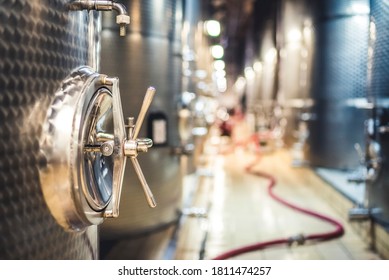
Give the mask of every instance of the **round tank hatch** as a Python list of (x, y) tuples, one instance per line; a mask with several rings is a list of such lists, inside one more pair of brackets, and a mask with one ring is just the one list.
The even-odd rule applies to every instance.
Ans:
[(146, 92), (145, 98), (136, 121), (133, 117), (128, 118), (126, 126), (123, 118), (118, 78), (111, 78), (95, 72), (90, 67), (81, 67), (73, 72), (64, 80), (56, 93), (44, 124), (40, 143), (41, 157), (41, 163), (39, 167), (40, 181), (44, 197), (50, 211), (58, 223), (65, 229), (71, 231), (84, 231), (88, 226), (102, 223), (105, 218), (116, 218), (119, 214), (119, 207), (122, 184), (126, 159), (130, 158), (141, 184), (147, 201), (150, 207), (155, 207), (156, 203), (144, 176), (137, 158), (138, 154), (147, 152), (153, 143), (151, 139), (137, 137), (147, 111), (155, 94), (155, 88), (149, 87)]
[[(53, 216), (62, 227), (70, 231), (84, 231), (88, 226), (99, 224), (105, 219), (104, 212), (112, 199), (114, 184), (114, 162), (117, 157), (123, 157), (119, 152), (114, 153), (115, 145), (114, 146), (113, 94), (119, 95), (118, 89), (103, 83), (106, 76), (95, 72), (90, 67), (81, 67), (68, 76), (57, 91), (47, 114), (47, 118), (43, 128), (40, 145), (41, 149), (42, 162), (39, 171), (42, 190), (48, 207)], [(102, 149), (111, 143), (111, 154)], [(124, 134), (116, 133), (118, 139), (124, 139)], [(120, 164), (115, 165), (120, 169)]]

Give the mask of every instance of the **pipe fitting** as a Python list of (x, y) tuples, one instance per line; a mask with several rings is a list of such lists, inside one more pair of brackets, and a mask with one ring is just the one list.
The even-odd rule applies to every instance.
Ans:
[(69, 11), (93, 10), (100, 11), (110, 11), (115, 10), (118, 14), (116, 18), (116, 22), (119, 26), (120, 30), (120, 36), (126, 36), (126, 25), (130, 24), (130, 18), (124, 5), (115, 1), (97, 0), (79, 0), (71, 2), (68, 6)]
[(299, 235), (292, 236), (288, 238), (288, 246), (291, 246), (296, 244), (297, 245), (303, 245), (305, 243), (306, 239), (306, 237), (302, 234), (297, 234)]

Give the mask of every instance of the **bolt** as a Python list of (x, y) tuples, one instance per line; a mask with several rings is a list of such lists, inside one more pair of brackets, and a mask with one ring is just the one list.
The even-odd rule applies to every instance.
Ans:
[(101, 146), (100, 149), (101, 153), (105, 156), (111, 156), (113, 153), (113, 141), (106, 141), (108, 142), (104, 142)]

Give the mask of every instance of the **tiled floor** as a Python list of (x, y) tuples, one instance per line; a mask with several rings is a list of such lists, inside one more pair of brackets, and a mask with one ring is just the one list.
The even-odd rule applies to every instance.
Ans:
[[(188, 211), (199, 215), (186, 216), (182, 221), (177, 239), (176, 259), (210, 259), (225, 251), (256, 242), (261, 242), (301, 234), (317, 233), (332, 230), (333, 226), (327, 224), (289, 209), (270, 198), (267, 193), (267, 180), (245, 172), (245, 167), (257, 158), (254, 152), (243, 148), (237, 148), (229, 154), (220, 154), (221, 147), (225, 147), (217, 136), (207, 140), (204, 156), (205, 168), (186, 178), (185, 193), (187, 208), (194, 207), (194, 211)], [(283, 245), (237, 256), (236, 259), (303, 259), (327, 259), (331, 260), (346, 259), (379, 259), (378, 255), (369, 250), (359, 237), (342, 217), (331, 206), (331, 201), (325, 201), (312, 186), (327, 184), (307, 168), (295, 168), (291, 167), (289, 155), (284, 149), (278, 151), (262, 155), (254, 168), (273, 174), (278, 181), (275, 192), (291, 202), (296, 203), (303, 207), (323, 213), (342, 222), (345, 228), (345, 233), (341, 238), (320, 243), (289, 247)], [(202, 208), (208, 211), (208, 217), (201, 216)]]
[(351, 176), (358, 177), (356, 176), (362, 177), (362, 171), (358, 172), (361, 174), (356, 173), (360, 170), (352, 172), (330, 169), (322, 168), (317, 168), (316, 171), (318, 175), (331, 184), (340, 192), (347, 197), (352, 201), (359, 205), (363, 205), (365, 196), (365, 183), (360, 183), (350, 182), (349, 178), (353, 177)]

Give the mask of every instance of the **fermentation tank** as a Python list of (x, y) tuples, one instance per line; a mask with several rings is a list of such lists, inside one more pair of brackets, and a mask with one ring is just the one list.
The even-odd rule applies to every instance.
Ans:
[(102, 56), (101, 67), (103, 72), (120, 78), (122, 102), (125, 115), (136, 115), (142, 102), (144, 89), (151, 85), (155, 86), (156, 94), (149, 113), (146, 118), (141, 134), (147, 135), (155, 141), (153, 151), (142, 157), (140, 162), (158, 205), (154, 210), (148, 207), (141, 189), (130, 183), (137, 180), (132, 168), (127, 168), (124, 178), (122, 200), (119, 219), (108, 221), (101, 226), (101, 233), (103, 258), (147, 259), (162, 258), (160, 254), (170, 237), (169, 233), (177, 222), (180, 214), (182, 187), (182, 177), (180, 171), (180, 160), (178, 155), (174, 154), (174, 148), (179, 146), (177, 107), (181, 92), (181, 73), (182, 63), (180, 37), (180, 33), (182, 21), (182, 5), (180, 1), (167, 0), (149, 1), (135, 0), (131, 1), (120, 1), (128, 8), (131, 19), (127, 34), (124, 38), (118, 38), (115, 20), (110, 14), (104, 14), (102, 28)]
[(99, 63), (99, 13), (95, 11), (87, 11), (69, 12), (67, 5), (70, 1), (60, 0), (41, 1), (35, 0), (21, 1), (1, 1), (0, 8), (0, 151), (0, 221), (0, 259), (98, 259), (98, 237), (97, 226), (92, 226), (81, 232), (66, 231), (57, 223), (47, 205), (43, 196), (39, 170), (42, 158), (40, 156), (40, 139), (44, 136), (43, 127), (49, 108), (63, 80), (76, 68), (87, 65), (97, 71)]
[(286, 146), (290, 147), (298, 141), (303, 141), (304, 128), (306, 124), (304, 120), (305, 113), (309, 111), (310, 103), (309, 93), (311, 81), (313, 46), (312, 10), (310, 1), (302, 0), (283, 0), (280, 6), (280, 18), (278, 24), (278, 37), (280, 52), (280, 68), (279, 77), (280, 83), (277, 100), (282, 107), (286, 123), (284, 139)]
[(326, 1), (315, 2), (314, 33), (315, 38), (313, 64), (313, 77), (310, 95), (313, 102), (309, 124), (308, 152), (307, 158), (312, 166), (342, 169), (354, 169), (360, 165), (359, 157), (353, 146), (357, 143), (363, 148), (365, 143), (364, 130), (364, 123), (366, 119), (366, 111), (358, 107), (358, 104), (366, 99), (368, 42), (369, 26), (369, 0)]
[(255, 115), (255, 124), (257, 132), (270, 129), (274, 120), (274, 114), (275, 102), (277, 94), (278, 84), (278, 55), (275, 36), (276, 32), (275, 20), (278, 1), (256, 1), (253, 12), (254, 16), (249, 31), (249, 36), (252, 37), (252, 46), (253, 52), (250, 63), (251, 65), (245, 69), (245, 75), (248, 82), (247, 87), (248, 94), (247, 99), (247, 110)]
[[(389, 33), (387, 27), (389, 23), (389, 2), (375, 0), (371, 2), (370, 42), (368, 81), (368, 93), (367, 98), (371, 106), (368, 111), (371, 126), (367, 129), (366, 144), (369, 148), (366, 153), (366, 164), (372, 175), (372, 180), (368, 181), (369, 202), (369, 206), (379, 211), (374, 211), (376, 219), (384, 222), (387, 226), (389, 223), (389, 178), (387, 172), (388, 168), (389, 142), (389, 131), (388, 127), (389, 123), (389, 95), (388, 91), (389, 81), (387, 74), (389, 67)], [(372, 149), (377, 152), (372, 153)]]

